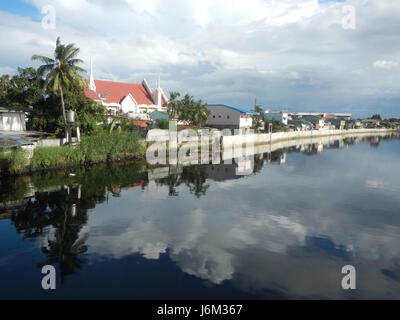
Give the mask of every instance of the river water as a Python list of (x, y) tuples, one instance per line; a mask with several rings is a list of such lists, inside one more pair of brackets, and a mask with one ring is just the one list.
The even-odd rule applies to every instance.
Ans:
[[(103, 165), (71, 171), (56, 171), (38, 175), (1, 180), (0, 213), (0, 299), (235, 299), (400, 299), (400, 140), (396, 138), (369, 137), (327, 141), (323, 143), (301, 144), (255, 156), (251, 175), (239, 175), (236, 161), (231, 164), (148, 168), (144, 162)], [(356, 290), (343, 290), (342, 285), (342, 268), (345, 264), (354, 266), (356, 273)], [(56, 268), (56, 290), (42, 290), (42, 270), (46, 264)]]

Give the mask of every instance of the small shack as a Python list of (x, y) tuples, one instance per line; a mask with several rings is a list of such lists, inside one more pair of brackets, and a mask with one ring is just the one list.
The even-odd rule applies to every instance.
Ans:
[(19, 108), (13, 107), (0, 107), (0, 131), (10, 131), (19, 132), (26, 131), (26, 118), (25, 111)]

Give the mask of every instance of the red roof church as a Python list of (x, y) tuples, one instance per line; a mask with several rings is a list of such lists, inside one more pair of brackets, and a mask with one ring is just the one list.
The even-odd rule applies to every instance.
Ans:
[(139, 84), (117, 82), (98, 80), (94, 80), (92, 63), (91, 62), (90, 71), (90, 77), (86, 81), (86, 87), (84, 90), (85, 95), (89, 98), (104, 106), (105, 108), (113, 113), (122, 112), (123, 114), (132, 113), (150, 113), (157, 110), (160, 111), (166, 111), (165, 103), (167, 103), (168, 99), (160, 86), (160, 80), (158, 80), (157, 89), (153, 91), (145, 79)]

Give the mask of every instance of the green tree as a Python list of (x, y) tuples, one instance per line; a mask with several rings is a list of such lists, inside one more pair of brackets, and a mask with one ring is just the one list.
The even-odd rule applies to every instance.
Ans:
[(211, 113), (207, 108), (207, 104), (206, 104), (202, 102), (204, 101), (200, 100), (194, 103), (194, 110), (192, 116), (191, 123), (199, 127), (203, 127), (203, 126), (207, 121)]
[(18, 68), (18, 74), (11, 77), (7, 75), (3, 75), (0, 79), (0, 104), (4, 106), (11, 106), (21, 108), (28, 110), (38, 101), (42, 98), (42, 81), (36, 70), (31, 67), (29, 68)]
[(157, 128), (162, 129), (169, 129), (169, 121), (165, 119), (157, 119), (154, 126)]
[(2, 75), (0, 78), (0, 105), (5, 106), (10, 105), (9, 103), (8, 94), (10, 87), (11, 89), (11, 85), (10, 76), (8, 75)]
[(180, 97), (180, 93), (176, 92), (170, 92), (170, 98), (168, 103), (166, 103), (167, 108), (167, 112), (171, 119), (173, 119), (176, 117), (176, 113), (179, 108), (178, 104), (180, 103), (178, 99)]
[(255, 105), (254, 110), (254, 111), (258, 113), (258, 115), (254, 115), (253, 118), (253, 129), (256, 131), (254, 132), (259, 132), (260, 129), (264, 129), (265, 131), (265, 113), (263, 109), (258, 105)]
[(382, 120), (380, 114), (374, 114), (371, 118), (371, 119)]
[(207, 104), (201, 100), (195, 101), (193, 97), (187, 94), (180, 100), (176, 99), (181, 95), (175, 92), (171, 92), (170, 95), (171, 99), (167, 106), (169, 115), (173, 118), (177, 118), (177, 119), (182, 121), (186, 121), (193, 125), (200, 127), (204, 125), (208, 119), (210, 112), (207, 108)]
[(61, 100), (62, 114), (62, 118), (65, 129), (69, 131), (66, 120), (65, 104), (64, 99), (64, 91), (67, 91), (75, 86), (83, 89), (85, 85), (84, 80), (77, 73), (86, 71), (77, 65), (83, 62), (82, 60), (77, 58), (80, 49), (75, 47), (75, 44), (62, 45), (58, 36), (56, 43), (56, 47), (54, 53), (54, 59), (45, 56), (35, 55), (32, 56), (32, 60), (44, 62), (38, 69), (38, 74), (45, 77), (44, 88), (46, 92), (52, 92), (59, 95)]
[(268, 132), (270, 122), (272, 125), (272, 132), (287, 132), (288, 130), (287, 126), (285, 126), (282, 122), (275, 120), (266, 120), (265, 123), (265, 127)]

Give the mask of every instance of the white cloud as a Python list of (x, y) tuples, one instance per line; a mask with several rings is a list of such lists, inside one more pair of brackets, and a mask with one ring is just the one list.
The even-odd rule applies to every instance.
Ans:
[[(251, 106), (256, 95), (261, 106), (286, 105), (289, 110), (296, 111), (319, 108), (323, 111), (347, 111), (369, 115), (378, 105), (385, 103), (388, 113), (396, 112), (395, 101), (400, 98), (400, 86), (396, 72), (375, 74), (376, 68), (394, 68), (400, 51), (400, 37), (397, 26), (400, 7), (381, 0), (350, 0), (345, 3), (356, 6), (357, 20), (357, 30), (344, 30), (340, 24), (343, 17), (343, 3), (335, 2), (320, 4), (315, 0), (256, 0), (240, 1), (154, 0), (150, 1), (116, 0), (111, 3), (104, 0), (56, 0), (51, 3), (57, 11), (57, 30), (42, 30), (40, 22), (0, 12), (0, 60), (3, 66), (15, 69), (19, 66), (29, 66), (31, 54), (50, 54), (58, 35), (63, 42), (75, 42), (81, 49), (81, 57), (85, 60), (87, 69), (89, 58), (93, 58), (96, 78), (140, 82), (144, 76), (154, 85), (160, 73), (165, 91), (190, 92), (208, 102), (219, 101), (245, 107)], [(394, 57), (393, 62), (379, 59), (375, 68), (371, 68), (371, 62), (382, 56)], [(30, 0), (38, 9), (47, 4), (48, 0)]]
[(389, 70), (395, 68), (399, 66), (399, 63), (392, 61), (383, 60), (379, 60), (374, 62), (373, 66), (378, 69), (385, 69)]
[(4, 74), (13, 75), (17, 73), (17, 71), (13, 68), (5, 66), (5, 67), (0, 66), (0, 75)]

